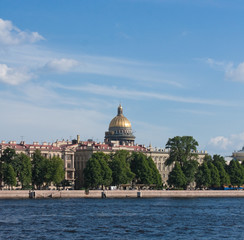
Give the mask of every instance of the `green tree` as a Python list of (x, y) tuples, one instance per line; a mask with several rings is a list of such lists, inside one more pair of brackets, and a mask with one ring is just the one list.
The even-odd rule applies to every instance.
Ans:
[(4, 177), (3, 179), (5, 184), (7, 184), (10, 188), (10, 189), (14, 186), (16, 186), (16, 175), (13, 168), (11, 164), (5, 163), (4, 164)]
[(135, 175), (135, 179), (136, 183), (143, 184), (155, 184), (161, 186), (162, 184), (161, 176), (160, 175), (153, 161), (150, 157), (147, 158), (145, 154), (141, 153), (133, 152), (131, 156), (131, 160), (130, 164), (131, 170)]
[(219, 173), (220, 181), (220, 186), (222, 186), (229, 185), (230, 183), (230, 178), (224, 167), (223, 163), (222, 163), (219, 161), (213, 161), (213, 163), (217, 168)]
[(16, 158), (15, 156), (15, 161), (18, 162), (18, 170), (17, 174), (18, 178), (21, 183), (22, 189), (29, 189), (32, 179), (32, 168), (31, 161), (30, 157), (23, 153), (19, 153), (21, 154), (17, 154)]
[(154, 162), (151, 157), (147, 157), (147, 158), (151, 172), (150, 177), (151, 175), (152, 180), (152, 184), (156, 184), (157, 187), (161, 187), (162, 185), (162, 179), (161, 175), (158, 170)]
[(179, 163), (184, 174), (186, 178), (186, 185), (185, 187), (195, 180), (195, 176), (198, 164), (197, 161), (197, 154), (195, 153), (197, 149), (198, 143), (192, 136), (177, 136), (169, 139), (166, 145), (166, 148), (170, 149), (170, 151), (169, 158), (165, 161), (166, 165), (170, 165), (177, 162)]
[(195, 160), (190, 160), (185, 162), (182, 168), (182, 170), (186, 178), (186, 184), (185, 188), (191, 183), (195, 181), (195, 175), (198, 168), (198, 162)]
[(3, 152), (2, 156), (1, 157), (1, 161), (7, 164), (11, 164), (16, 155), (16, 153), (14, 149), (10, 148), (6, 148)]
[(238, 187), (242, 185), (244, 180), (244, 171), (242, 165), (236, 160), (231, 160), (231, 161), (227, 169), (228, 173), (229, 173), (230, 181), (232, 186), (238, 186)]
[(210, 171), (211, 179), (211, 181), (210, 186), (213, 187), (220, 187), (220, 179), (219, 172), (217, 168), (213, 163), (209, 161), (207, 164)]
[(36, 150), (33, 155), (32, 168), (32, 185), (37, 187), (37, 189), (40, 189), (43, 184), (47, 181), (47, 174), (48, 164), (48, 160), (42, 156), (40, 150)]
[(199, 166), (195, 177), (196, 181), (196, 186), (200, 188), (205, 188), (210, 186), (211, 184), (211, 173), (208, 167), (206, 162), (203, 162), (203, 164)]
[(85, 170), (84, 168), (84, 173), (85, 187), (90, 188), (96, 188), (101, 185), (103, 186), (103, 185), (107, 186), (111, 184), (112, 182), (112, 170), (108, 167), (109, 156), (102, 152), (97, 152), (92, 155), (92, 157), (88, 160)]
[(178, 162), (183, 168), (184, 163), (189, 160), (194, 159), (196, 159), (196, 154), (194, 153), (197, 149), (198, 143), (192, 136), (185, 136), (179, 137), (181, 136), (177, 136), (173, 138), (169, 138), (168, 142), (167, 143), (165, 147), (170, 149), (170, 153), (169, 157), (166, 161), (166, 165), (170, 165), (173, 163)]
[(168, 185), (170, 186), (174, 186), (176, 188), (184, 188), (186, 186), (187, 180), (183, 172), (179, 163), (177, 162), (175, 162), (175, 165), (172, 171), (170, 172), (168, 180)]
[(131, 170), (128, 162), (127, 161), (127, 160), (129, 156), (129, 152), (124, 150), (119, 150), (121, 151), (118, 151), (114, 154), (111, 155), (111, 161), (109, 161), (109, 166), (112, 171), (112, 176), (113, 180), (112, 184), (115, 185), (126, 184), (132, 181), (132, 180), (135, 176), (135, 175)]
[(226, 166), (226, 161), (225, 161), (223, 156), (217, 155), (213, 155), (213, 165), (214, 163), (215, 167), (217, 162), (222, 164), (225, 169)]
[(64, 168), (64, 163), (62, 159), (59, 157), (55, 156), (50, 159), (48, 159), (44, 162), (46, 162), (46, 170), (45, 181), (49, 186), (52, 182), (57, 186), (55, 187), (59, 187), (60, 183), (64, 180), (65, 173)]

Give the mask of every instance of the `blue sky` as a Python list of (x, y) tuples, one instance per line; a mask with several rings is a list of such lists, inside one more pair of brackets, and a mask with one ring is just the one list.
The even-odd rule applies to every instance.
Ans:
[(199, 150), (206, 150), (212, 154), (230, 155), (235, 150), (239, 150), (244, 144), (244, 96), (243, 92), (244, 82), (244, 1), (208, 0), (124, 0), (64, 1), (60, 0), (46, 1), (14, 1), (1, 0), (0, 5), (0, 105), (1, 109), (0, 136), (2, 140), (50, 141), (75, 138), (78, 133), (84, 141), (89, 138), (102, 142), (110, 121), (116, 114), (119, 103), (123, 106), (125, 116), (131, 121), (137, 143), (164, 148), (169, 137), (188, 135), (193, 136), (199, 143)]

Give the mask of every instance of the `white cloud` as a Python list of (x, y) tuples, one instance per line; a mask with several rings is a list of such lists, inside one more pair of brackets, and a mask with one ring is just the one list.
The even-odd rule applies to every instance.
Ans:
[(234, 151), (239, 151), (244, 145), (244, 132), (243, 132), (236, 134), (232, 134), (228, 136), (218, 136), (211, 138), (209, 142), (206, 147), (206, 149), (210, 150), (214, 154), (219, 154), (219, 153), (230, 156)]
[(31, 43), (44, 39), (39, 33), (35, 32), (22, 31), (12, 24), (12, 22), (7, 20), (4, 20), (0, 18), (0, 44), (9, 45), (16, 45), (20, 43), (30, 42)]
[(237, 81), (244, 82), (244, 62), (240, 63), (236, 68), (232, 66), (234, 65), (233, 64), (229, 65), (227, 69), (226, 70), (226, 76), (229, 80), (230, 79), (234, 81)]
[(9, 67), (5, 64), (0, 64), (0, 82), (3, 82), (12, 85), (17, 85), (21, 83), (25, 82), (31, 79), (33, 76), (32, 74), (27, 72), (24, 70), (19, 70), (12, 68)]
[(66, 86), (59, 84), (49, 84), (52, 86), (58, 88), (74, 91), (79, 91), (88, 92), (94, 94), (113, 97), (123, 96), (124, 98), (133, 99), (141, 99), (148, 98), (162, 100), (177, 102), (187, 103), (198, 104), (214, 105), (219, 106), (235, 106), (236, 104), (229, 101), (225, 101), (212, 99), (206, 99), (192, 98), (176, 96), (162, 93), (149, 92), (141, 91), (137, 91), (108, 86), (102, 86), (93, 84), (89, 84), (82, 86)]
[(218, 137), (211, 138), (209, 144), (214, 146), (215, 147), (220, 149), (225, 150), (231, 145), (232, 145), (231, 139), (230, 141), (228, 138), (221, 136), (216, 136)]
[(58, 73), (66, 72), (74, 70), (74, 66), (75, 68), (78, 64), (78, 61), (71, 59), (61, 58), (63, 59), (55, 59), (50, 61), (46, 64), (44, 68), (49, 70), (51, 71), (60, 72)]

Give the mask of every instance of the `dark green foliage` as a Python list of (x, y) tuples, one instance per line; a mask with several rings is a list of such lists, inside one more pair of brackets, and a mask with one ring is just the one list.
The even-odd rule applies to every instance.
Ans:
[(185, 136), (179, 137), (181, 136), (177, 136), (173, 138), (171, 138), (169, 139), (165, 147), (170, 149), (170, 155), (168, 159), (166, 161), (166, 165), (170, 165), (175, 162), (181, 163), (180, 164), (182, 168), (184, 164), (187, 161), (196, 157), (196, 154), (194, 153), (197, 149), (198, 143), (192, 136)]
[(198, 168), (198, 162), (195, 160), (190, 160), (186, 162), (185, 162), (182, 168), (182, 170), (186, 178), (186, 184), (185, 189), (186, 187), (186, 186), (195, 181), (195, 175)]
[(226, 166), (226, 161), (225, 161), (223, 156), (217, 155), (213, 155), (213, 163), (216, 167), (216, 163), (221, 163), (225, 169)]
[(18, 167), (17, 176), (22, 185), (22, 189), (29, 189), (32, 179), (32, 169), (31, 160), (28, 156), (23, 153), (20, 153), (15, 157), (15, 161), (19, 163), (17, 165)]
[(133, 152), (131, 156), (131, 162), (130, 167), (131, 165), (131, 170), (135, 175), (135, 179), (136, 183), (143, 184), (156, 184), (158, 187), (162, 185), (161, 175), (159, 173), (153, 161), (150, 157), (148, 159), (143, 153), (139, 153)]
[(206, 156), (205, 154), (204, 161), (206, 162), (210, 162), (208, 161), (212, 162), (213, 160), (211, 155), (207, 154)]
[(208, 167), (206, 162), (203, 162), (202, 166), (201, 164), (198, 169), (195, 177), (196, 181), (196, 186), (200, 188), (206, 188), (210, 186), (211, 184), (211, 173)]
[(96, 188), (100, 186), (98, 185), (103, 185), (107, 186), (111, 184), (112, 182), (112, 172), (108, 165), (108, 162), (109, 156), (105, 154), (102, 152), (97, 152), (99, 153), (94, 153), (90, 159), (88, 161), (84, 170), (84, 174), (85, 186), (87, 188)]
[(147, 160), (148, 160), (149, 166), (151, 170), (151, 176), (153, 184), (156, 184), (157, 187), (161, 187), (162, 185), (162, 179), (160, 174), (154, 162), (151, 157), (148, 157)]
[(226, 165), (225, 162), (219, 161), (215, 161), (214, 159), (213, 163), (216, 167), (218, 169), (220, 180), (220, 186), (226, 186), (227, 184), (227, 187), (230, 183), (230, 178), (224, 167)]
[(50, 159), (48, 159), (44, 162), (46, 162), (47, 171), (45, 176), (45, 180), (49, 185), (52, 181), (58, 188), (59, 186), (59, 185), (64, 179), (65, 172), (64, 171), (64, 164), (62, 159), (58, 157), (55, 156)]
[(11, 148), (6, 148), (3, 152), (2, 156), (1, 157), (1, 161), (7, 164), (9, 164), (13, 162), (11, 161), (15, 158), (16, 154), (15, 150)]
[(112, 176), (113, 180), (112, 185), (126, 184), (131, 182), (132, 180), (135, 176), (135, 174), (131, 171), (129, 163), (128, 164), (127, 160), (129, 156), (129, 152), (124, 150), (119, 150), (121, 151), (118, 151), (114, 154), (111, 155), (111, 161), (109, 161), (109, 165), (111, 170), (112, 170)]
[(179, 163), (184, 174), (186, 179), (186, 183), (185, 187), (195, 180), (195, 176), (198, 164), (197, 161), (197, 157), (196, 153), (195, 153), (197, 149), (198, 143), (192, 136), (177, 136), (169, 139), (165, 147), (170, 149), (170, 153), (169, 158), (165, 161), (166, 165), (170, 165), (177, 162)]
[(177, 189), (181, 188), (180, 189), (185, 187), (187, 182), (187, 180), (183, 172), (179, 163), (177, 162), (175, 162), (175, 165), (172, 171), (170, 172), (168, 180), (168, 184), (169, 186), (173, 186), (175, 188), (179, 188)]
[(48, 167), (48, 160), (42, 156), (40, 151), (38, 150), (37, 149), (33, 155), (33, 159), (32, 164), (33, 164), (32, 169), (32, 182), (33, 188), (36, 184), (37, 188), (38, 189), (42, 188), (41, 187), (47, 179), (46, 178), (47, 171)]
[(13, 168), (11, 164), (5, 163), (4, 162), (3, 169), (4, 169), (3, 173), (4, 177), (3, 179), (5, 184), (6, 184), (12, 188), (14, 186), (16, 186), (16, 175)]
[(211, 177), (210, 186), (215, 188), (218, 187), (216, 188), (220, 187), (220, 179), (219, 172), (216, 166), (215, 167), (213, 163), (209, 161), (208, 163), (207, 161), (208, 169), (209, 167)]
[(231, 185), (234, 186), (241, 186), (243, 184), (244, 180), (244, 171), (243, 167), (239, 162), (235, 160), (231, 160), (231, 161), (228, 167), (227, 168), (228, 173), (230, 178)]

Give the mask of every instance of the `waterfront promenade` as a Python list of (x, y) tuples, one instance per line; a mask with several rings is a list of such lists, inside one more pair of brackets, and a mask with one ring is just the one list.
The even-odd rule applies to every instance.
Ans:
[(62, 190), (61, 191), (55, 190), (37, 190), (33, 191), (25, 190), (2, 190), (0, 193), (0, 199), (24, 199), (31, 198), (35, 199), (46, 198), (135, 198), (139, 197), (146, 198), (153, 198), (157, 197), (166, 198), (184, 198), (207, 197), (244, 197), (244, 191), (240, 190), (234, 190), (230, 191), (224, 190), (220, 190), (216, 191), (212, 190), (200, 190), (182, 191), (184, 190), (179, 191), (167, 190), (169, 191), (161, 190), (104, 190), (106, 191), (98, 190), (90, 190), (88, 194), (83, 190), (68, 190), (70, 191)]

